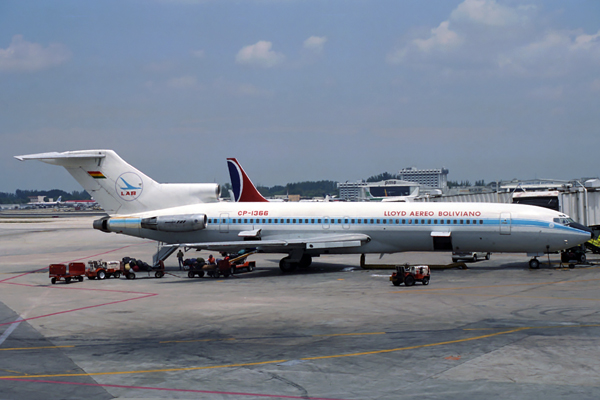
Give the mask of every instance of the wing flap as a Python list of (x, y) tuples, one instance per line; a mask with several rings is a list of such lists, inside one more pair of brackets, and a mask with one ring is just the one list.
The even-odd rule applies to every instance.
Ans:
[(358, 247), (370, 241), (370, 236), (363, 234), (334, 234), (328, 235), (299, 238), (273, 238), (262, 240), (250, 240), (223, 242), (212, 242), (190, 243), (171, 244), (167, 246), (180, 246), (190, 248), (213, 250), (239, 250), (249, 248), (266, 249), (281, 248), (285, 251), (287, 249), (302, 248), (319, 250), (323, 250), (333, 248), (354, 247)]

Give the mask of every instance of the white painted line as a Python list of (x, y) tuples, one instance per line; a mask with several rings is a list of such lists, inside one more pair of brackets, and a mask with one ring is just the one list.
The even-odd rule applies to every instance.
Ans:
[(15, 322), (10, 325), (0, 337), (0, 346), (11, 334), (20, 324), (23, 319), (23, 318), (19, 316), (16, 321), (20, 321), (19, 322)]

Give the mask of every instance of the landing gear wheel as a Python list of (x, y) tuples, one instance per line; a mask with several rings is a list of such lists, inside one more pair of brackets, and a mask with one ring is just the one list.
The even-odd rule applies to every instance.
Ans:
[(289, 257), (284, 257), (286, 258), (281, 259), (279, 263), (280, 270), (284, 273), (290, 273), (294, 271), (297, 267), (297, 263), (293, 263), (289, 261)]
[(529, 268), (532, 269), (539, 269), (540, 267), (540, 261), (535, 258), (534, 258), (529, 261)]
[(104, 270), (99, 270), (97, 273), (97, 278), (100, 280), (104, 280), (106, 278), (106, 274)]
[(190, 271), (188, 273), (188, 277), (190, 278), (194, 278), (195, 275), (194, 272)]
[(586, 257), (585, 253), (580, 253), (582, 254), (579, 254), (577, 258), (578, 258), (578, 262), (582, 264), (586, 262)]
[(409, 275), (407, 276), (406, 276), (404, 280), (405, 286), (413, 286), (415, 284), (415, 280), (413, 276)]
[(428, 285), (429, 283), (429, 278), (425, 277), (424, 279), (423, 277), (422, 284), (424, 285)]

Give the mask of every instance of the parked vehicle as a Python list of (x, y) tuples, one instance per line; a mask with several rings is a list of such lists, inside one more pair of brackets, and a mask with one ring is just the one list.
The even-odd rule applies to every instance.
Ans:
[(487, 252), (453, 252), (452, 255), (452, 260), (453, 262), (457, 262), (461, 260), (469, 260), (475, 262), (476, 262), (483, 259), (488, 260), (490, 259), (491, 253)]
[(83, 281), (83, 276), (85, 273), (85, 264), (80, 262), (75, 262), (67, 264), (51, 264), (49, 267), (49, 276), (51, 279), (51, 283), (54, 284), (58, 281), (63, 280), (68, 284), (73, 279), (79, 280), (80, 282)]
[(429, 266), (422, 265), (416, 266), (402, 265), (404, 266), (396, 266), (396, 272), (392, 273), (389, 279), (393, 284), (394, 286), (398, 286), (403, 283), (407, 286), (413, 286), (416, 282), (420, 282), (424, 285), (428, 285), (430, 280), (430, 270)]

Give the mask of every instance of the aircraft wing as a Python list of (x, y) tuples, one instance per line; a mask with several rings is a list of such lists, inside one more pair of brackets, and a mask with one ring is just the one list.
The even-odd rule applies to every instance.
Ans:
[(298, 238), (271, 238), (263, 240), (252, 240), (221, 242), (187, 243), (174, 244), (166, 245), (173, 247), (177, 246), (191, 248), (221, 251), (235, 251), (249, 248), (264, 249), (282, 248), (282, 252), (292, 248), (313, 249), (329, 249), (349, 247), (358, 247), (372, 240), (368, 235), (362, 234), (333, 234), (331, 235), (326, 235)]

